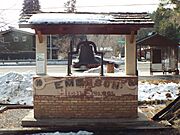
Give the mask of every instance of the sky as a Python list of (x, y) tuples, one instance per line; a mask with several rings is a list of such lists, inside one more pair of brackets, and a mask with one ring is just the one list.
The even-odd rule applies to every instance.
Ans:
[[(143, 12), (152, 12), (156, 10), (158, 6), (159, 0), (75, 0), (77, 1), (76, 6), (77, 7), (77, 11), (96, 12)], [(23, 2), (25, 0), (0, 0), (0, 29), (7, 28), (7, 26), (9, 26), (18, 27), (18, 23), (19, 15), (21, 11)], [(41, 6), (41, 10), (44, 11), (64, 11), (64, 3), (68, 0), (39, 0)], [(5, 25), (4, 23), (5, 21)]]

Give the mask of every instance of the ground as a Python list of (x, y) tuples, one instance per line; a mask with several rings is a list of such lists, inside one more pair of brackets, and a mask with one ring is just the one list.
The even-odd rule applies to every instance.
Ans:
[(10, 109), (6, 111), (5, 111), (2, 113), (0, 113), (0, 129), (5, 129), (18, 128), (22, 128), (21, 125), (21, 120), (29, 113), (30, 109)]
[[(21, 122), (21, 121), (28, 113), (31, 109), (9, 109), (1, 113), (0, 114), (0, 135), (1, 135), (2, 130), (17, 129), (22, 129)], [(144, 104), (139, 105), (139, 107), (149, 120), (158, 112), (164, 108), (166, 104), (153, 104), (153, 102), (149, 104), (142, 103)], [(0, 73), (2, 74), (6, 72), (8, 72), (12, 70), (18, 72), (25, 72), (31, 69), (34, 73), (35, 69), (35, 66), (31, 66), (24, 68), (23, 66), (21, 67), (10, 66), (5, 68), (1, 66), (0, 69)], [(158, 132), (158, 134), (165, 135), (176, 135), (180, 134), (180, 120), (176, 120), (172, 126), (175, 129), (171, 130), (167, 130), (166, 132)], [(48, 69), (49, 72), (55, 73), (59, 72), (59, 73), (63, 72), (66, 73), (66, 68), (63, 68), (65, 67), (61, 65), (59, 66), (49, 66)], [(145, 72), (140, 72), (140, 75), (146, 73), (145, 75), (149, 73), (146, 72), (148, 68), (149, 69), (147, 65), (149, 64), (147, 63), (142, 63), (142, 64), (138, 66), (143, 70), (140, 70)], [(150, 132), (146, 131), (145, 133), (139, 133), (140, 135), (143, 134), (141, 135), (147, 134), (145, 135), (157, 134), (157, 132), (155, 133)], [(105, 134), (112, 134), (110, 135), (125, 134), (121, 132), (116, 132), (112, 133), (102, 133)], [(164, 124), (167, 127), (171, 126), (166, 121), (162, 121), (158, 123), (160, 123)], [(133, 135), (137, 134), (135, 133), (128, 133), (131, 131), (129, 131), (125, 133), (127, 133)], [(156, 82), (151, 80), (151, 83), (158, 83), (160, 82)], [(141, 80), (145, 79), (142, 77), (140, 77)], [(174, 79), (178, 81), (180, 80)], [(168, 81), (169, 82), (172, 80)], [(170, 79), (172, 79), (171, 77)], [(99, 134), (101, 134), (100, 132)]]
[[(147, 117), (150, 121), (152, 117), (161, 110), (166, 107), (166, 104), (160, 104), (158, 105), (142, 105), (138, 107), (142, 110), (142, 111)], [(165, 121), (161, 121), (157, 122), (159, 123), (166, 127), (172, 127), (174, 129), (173, 132), (171, 130), (169, 134), (168, 132), (167, 135), (172, 135), (174, 133), (175, 135), (178, 134), (176, 135), (180, 134), (180, 120), (178, 119), (179, 120), (175, 120), (173, 125), (172, 125), (167, 121), (163, 120)]]
[[(21, 125), (21, 121), (28, 113), (31, 109), (9, 109), (1, 113), (0, 114), (0, 135), (2, 132), (2, 128), (3, 130), (16, 129), (23, 129), (23, 127)], [(147, 131), (145, 130), (141, 131), (137, 131), (135, 132), (139, 134), (137, 135), (143, 135), (144, 133), (147, 135), (155, 134), (166, 135), (176, 135), (180, 134), (180, 120), (176, 120), (174, 125), (172, 125), (173, 129), (169, 130), (161, 131)], [(146, 115), (149, 120), (159, 111), (165, 107), (165, 104), (161, 104), (159, 105), (140, 105), (139, 107), (144, 114)], [(122, 134), (135, 135), (133, 132), (125, 130), (126, 131), (103, 132), (103, 134), (112, 135), (120, 135)], [(166, 126), (164, 127), (172, 127), (166, 122), (157, 122)], [(97, 131), (96, 134), (102, 134), (102, 131)]]

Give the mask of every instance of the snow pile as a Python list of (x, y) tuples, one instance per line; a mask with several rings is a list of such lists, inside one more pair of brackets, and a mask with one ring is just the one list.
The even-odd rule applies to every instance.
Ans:
[(22, 104), (32, 105), (33, 98), (32, 89), (32, 76), (35, 74), (28, 72), (30, 73), (18, 74), (20, 73), (10, 72), (0, 77), (0, 103), (20, 104)]
[(93, 133), (92, 132), (84, 131), (80, 131), (76, 133), (75, 132), (63, 133), (58, 132), (52, 133), (44, 133), (32, 134), (35, 135), (93, 135)]
[(146, 83), (139, 83), (138, 86), (138, 97), (139, 101), (157, 100), (162, 100), (173, 99), (177, 98), (179, 93), (180, 93), (180, 83), (178, 84), (170, 82), (172, 83), (159, 83), (158, 85), (147, 83), (149, 82), (144, 82)]
[[(36, 74), (31, 72), (21, 73), (10, 72), (8, 73), (0, 76), (0, 103), (20, 104), (33, 105), (33, 101), (32, 82), (32, 77)], [(173, 83), (161, 83), (154, 85), (156, 84), (151, 84), (147, 82), (143, 83), (139, 83), (138, 86), (138, 97), (139, 101), (157, 100), (161, 100), (174, 99), (177, 97), (180, 92), (180, 82), (179, 84)], [(93, 73), (100, 72), (100, 67), (97, 68), (88, 70), (90, 71), (87, 72)], [(115, 68), (115, 72), (119, 72), (119, 70)]]

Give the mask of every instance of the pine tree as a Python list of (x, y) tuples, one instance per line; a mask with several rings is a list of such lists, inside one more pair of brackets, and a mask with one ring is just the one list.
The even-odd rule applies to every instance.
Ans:
[(24, 0), (23, 5), (23, 7), (21, 15), (27, 14), (31, 14), (37, 12), (41, 11), (40, 10), (40, 7), (39, 0)]
[[(161, 0), (161, 2), (159, 6), (156, 11), (152, 14), (152, 19), (154, 20), (155, 24), (155, 30), (162, 35), (163, 35), (173, 40), (180, 42), (180, 18), (179, 10), (180, 8), (180, 3), (179, 5), (178, 0)], [(165, 7), (169, 4), (175, 4), (175, 7), (173, 8)]]

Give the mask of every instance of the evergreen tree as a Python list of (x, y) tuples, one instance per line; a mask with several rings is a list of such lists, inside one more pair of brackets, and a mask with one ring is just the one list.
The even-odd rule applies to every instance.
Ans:
[[(159, 6), (156, 11), (152, 14), (152, 19), (154, 20), (155, 24), (155, 28), (156, 32), (160, 33), (160, 34), (165, 36), (169, 38), (180, 42), (180, 10), (180, 2), (177, 1), (179, 0), (161, 0), (161, 2)], [(174, 4), (174, 8), (169, 8), (168, 4)]]
[(40, 7), (39, 0), (24, 0), (23, 5), (23, 7), (21, 15), (27, 14), (31, 14), (37, 12), (41, 11), (40, 10)]

